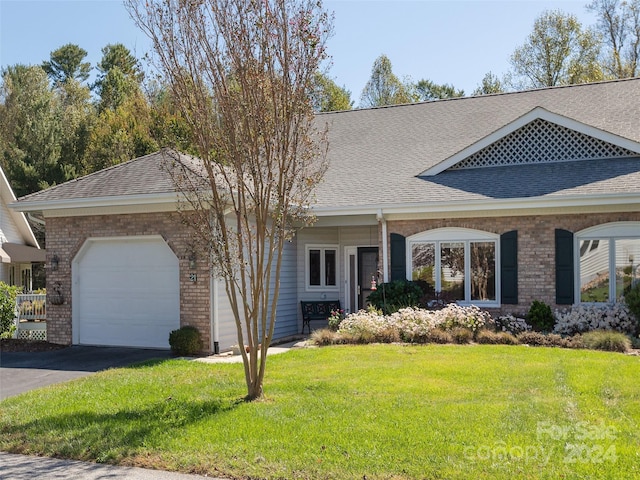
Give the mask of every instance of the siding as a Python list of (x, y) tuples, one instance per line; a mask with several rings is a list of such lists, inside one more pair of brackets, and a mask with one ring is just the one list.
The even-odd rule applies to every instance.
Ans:
[(25, 242), (17, 228), (10, 212), (8, 208), (3, 201), (0, 201), (0, 244), (7, 242), (22, 244), (26, 243)]
[[(298, 326), (297, 309), (298, 311), (296, 266), (297, 254), (297, 240), (295, 237), (292, 242), (285, 243), (285, 247), (283, 252), (280, 281), (280, 289), (276, 312), (277, 319), (274, 331), (274, 339), (282, 338), (299, 333)], [(275, 280), (272, 276), (271, 292), (275, 286)]]
[[(298, 296), (296, 304), (299, 332), (302, 327), (302, 315), (299, 305), (301, 300), (330, 300), (338, 298), (343, 306), (345, 305), (346, 285), (345, 247), (352, 247), (379, 246), (380, 239), (377, 224), (368, 226), (342, 227), (311, 227), (300, 230), (297, 235), (298, 244), (297, 253), (297, 290)], [(332, 289), (308, 291), (306, 287), (305, 269), (306, 261), (306, 245), (338, 245), (338, 276), (337, 280), (338, 290)]]

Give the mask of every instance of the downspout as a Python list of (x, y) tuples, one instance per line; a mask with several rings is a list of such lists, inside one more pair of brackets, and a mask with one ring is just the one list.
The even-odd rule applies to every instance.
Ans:
[(211, 331), (210, 333), (212, 341), (211, 348), (214, 354), (220, 354), (219, 341), (219, 323), (218, 300), (219, 289), (218, 284), (218, 280), (212, 275), (210, 275), (210, 307)]
[(378, 209), (377, 220), (381, 223), (382, 231), (382, 253), (383, 275), (383, 282), (387, 284), (389, 280), (388, 269), (388, 250), (387, 227), (387, 223), (384, 217), (382, 209)]

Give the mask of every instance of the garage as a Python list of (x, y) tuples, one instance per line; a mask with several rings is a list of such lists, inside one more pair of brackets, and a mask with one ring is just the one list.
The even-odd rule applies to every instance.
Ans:
[(161, 236), (137, 236), (135, 237), (97, 238), (88, 239), (77, 254), (72, 265), (73, 299), (73, 344), (159, 348), (169, 348), (168, 339), (169, 333), (180, 326), (180, 292), (178, 259)]

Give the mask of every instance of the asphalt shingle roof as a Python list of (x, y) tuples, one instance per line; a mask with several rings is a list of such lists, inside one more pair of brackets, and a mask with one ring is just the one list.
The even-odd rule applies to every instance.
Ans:
[[(355, 206), (495, 198), (513, 198), (525, 196), (580, 194), (601, 191), (640, 192), (640, 160), (622, 162), (627, 170), (622, 178), (606, 173), (610, 164), (594, 161), (585, 166), (583, 162), (529, 166), (494, 167), (453, 172), (443, 172), (433, 177), (416, 178), (420, 174), (538, 107), (636, 142), (640, 142), (640, 79), (627, 80), (440, 101), (411, 105), (325, 114), (317, 118), (329, 125), (329, 168), (317, 193), (318, 206)], [(584, 183), (575, 185), (577, 177)]]
[[(640, 193), (640, 159), (606, 160), (587, 160), (547, 164), (494, 167), (443, 172), (432, 177), (418, 177), (420, 173), (438, 164), (538, 107), (636, 142), (640, 142), (640, 79), (616, 81), (438, 101), (407, 105), (321, 114), (316, 117), (319, 126), (327, 125), (329, 129), (329, 167), (322, 182), (317, 189), (317, 205), (321, 207), (339, 207), (476, 200), (617, 193)], [(21, 203), (133, 195), (172, 193), (176, 190), (166, 167), (166, 151), (160, 151), (19, 199)], [(191, 157), (182, 155), (181, 160), (192, 163)]]

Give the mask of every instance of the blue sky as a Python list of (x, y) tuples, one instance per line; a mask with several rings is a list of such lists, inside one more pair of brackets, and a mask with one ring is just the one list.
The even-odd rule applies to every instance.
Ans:
[[(414, 81), (427, 78), (439, 83), (448, 83), (471, 94), (485, 74), (490, 71), (500, 76), (509, 69), (508, 57), (531, 31), (535, 18), (545, 10), (556, 9), (575, 14), (585, 26), (595, 24), (595, 17), (584, 8), (588, 2), (575, 0), (557, 1), (515, 0), (490, 1), (484, 0), (455, 0), (443, 1), (421, 0), (324, 0), (325, 9), (335, 13), (334, 34), (329, 44), (329, 52), (333, 58), (329, 74), (339, 84), (350, 90), (357, 105), (362, 90), (371, 73), (372, 64), (379, 55), (386, 54), (391, 60), (394, 72), (401, 78), (409, 77)], [(124, 43), (139, 59), (150, 48), (147, 39), (133, 24), (120, 0), (0, 0), (0, 67), (17, 64), (39, 64), (48, 58), (51, 51), (67, 43), (76, 43), (88, 51), (88, 59), (93, 65), (101, 59), (101, 48), (110, 43)]]

